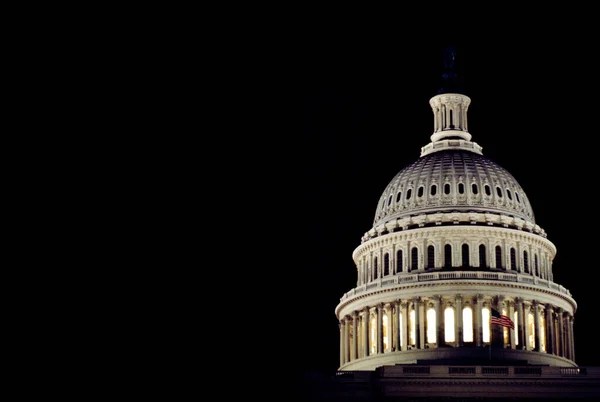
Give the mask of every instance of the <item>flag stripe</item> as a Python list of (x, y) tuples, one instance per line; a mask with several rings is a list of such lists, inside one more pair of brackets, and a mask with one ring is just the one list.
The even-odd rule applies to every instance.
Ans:
[(514, 329), (514, 324), (513, 322), (508, 316), (500, 314), (497, 310), (493, 309), (491, 309), (491, 324), (502, 325), (500, 326), (508, 327), (512, 329)]

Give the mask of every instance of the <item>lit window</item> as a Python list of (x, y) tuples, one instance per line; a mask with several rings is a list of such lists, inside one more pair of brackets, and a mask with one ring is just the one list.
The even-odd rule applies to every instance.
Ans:
[(468, 306), (463, 309), (463, 342), (473, 342), (473, 316), (472, 309)]
[(447, 307), (444, 312), (445, 335), (445, 342), (455, 342), (454, 314), (454, 309), (450, 307)]
[(436, 341), (436, 318), (435, 309), (430, 307), (427, 311), (427, 343), (435, 343)]
[(373, 316), (370, 321), (370, 354), (375, 354), (377, 350), (377, 340), (376, 331), (377, 325), (376, 318)]
[[(540, 347), (541, 351), (546, 352), (546, 345), (545, 332), (546, 331), (542, 330), (539, 335), (540, 335)], [(546, 328), (545, 319), (545, 318), (543, 314), (541, 314), (540, 317), (540, 328)]]
[(383, 343), (383, 349), (384, 351), (388, 351), (388, 318), (387, 314), (384, 314), (382, 318), (382, 323)]
[(485, 343), (489, 343), (490, 341), (490, 324), (491, 326), (490, 317), (490, 310), (488, 307), (484, 307), (483, 309), (482, 307), (482, 318), (483, 342)]
[(415, 312), (416, 311), (412, 310), (411, 309), (410, 314), (409, 327), (410, 325), (409, 332), (409, 344), (411, 345), (415, 345), (416, 343), (416, 333), (415, 316)]
[(516, 310), (513, 315), (513, 319), (515, 335), (515, 345), (518, 345), (518, 329), (519, 331), (518, 322), (519, 324), (518, 317), (518, 313)]
[[(509, 342), (509, 328), (507, 327), (503, 327), (503, 338), (504, 344), (508, 344)], [(502, 314), (508, 316), (506, 309), (502, 309)]]
[(535, 333), (534, 316), (531, 312), (528, 315), (528, 324), (529, 332), (528, 337), (529, 335), (529, 341), (531, 349), (532, 351), (535, 347)]

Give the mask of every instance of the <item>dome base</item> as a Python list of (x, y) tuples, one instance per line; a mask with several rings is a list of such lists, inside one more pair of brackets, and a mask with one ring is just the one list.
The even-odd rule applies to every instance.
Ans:
[(541, 352), (501, 348), (474, 347), (462, 347), (458, 348), (439, 348), (401, 351), (378, 354), (355, 360), (340, 366), (339, 370), (373, 370), (381, 366), (398, 364), (455, 365), (483, 365), (486, 360), (488, 365), (503, 365), (508, 366), (525, 364), (564, 367), (577, 367), (574, 361), (558, 356)]

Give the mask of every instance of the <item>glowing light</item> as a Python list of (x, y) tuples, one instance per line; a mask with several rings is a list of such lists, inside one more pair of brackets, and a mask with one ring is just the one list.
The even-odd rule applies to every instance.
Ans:
[(435, 343), (436, 341), (436, 318), (435, 309), (430, 307), (427, 311), (427, 342), (430, 343)]
[(463, 309), (463, 342), (473, 342), (473, 321), (472, 316), (473, 318), (472, 309), (468, 306)]
[(450, 307), (447, 307), (444, 312), (445, 334), (445, 342), (455, 342), (455, 337), (454, 314), (454, 309)]

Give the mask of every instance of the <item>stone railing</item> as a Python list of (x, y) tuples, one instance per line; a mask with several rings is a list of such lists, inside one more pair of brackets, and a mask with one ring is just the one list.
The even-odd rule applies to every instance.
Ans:
[(600, 378), (600, 367), (569, 367), (547, 366), (531, 367), (509, 366), (451, 366), (437, 365), (433, 366), (425, 365), (397, 365), (393, 366), (381, 366), (376, 372), (368, 371), (337, 371), (335, 376), (349, 378), (364, 379), (370, 376), (366, 373), (373, 374), (381, 378), (390, 377), (401, 377), (405, 376), (412, 377), (418, 376), (423, 377), (435, 377), (441, 375), (449, 375), (459, 377), (468, 377), (475, 378), (480, 377), (499, 376), (503, 378), (522, 378), (527, 377), (548, 378), (581, 377), (591, 377)]
[(341, 297), (340, 302), (349, 298), (367, 291), (411, 283), (422, 282), (453, 280), (468, 279), (501, 281), (530, 284), (545, 288), (548, 288), (565, 295), (571, 297), (571, 293), (564, 287), (549, 280), (525, 274), (502, 272), (470, 271), (454, 271), (450, 272), (437, 272), (403, 273), (395, 275), (391, 275), (372, 281), (367, 284), (360, 285), (346, 293)]

